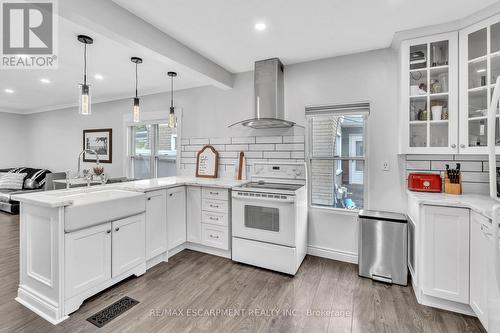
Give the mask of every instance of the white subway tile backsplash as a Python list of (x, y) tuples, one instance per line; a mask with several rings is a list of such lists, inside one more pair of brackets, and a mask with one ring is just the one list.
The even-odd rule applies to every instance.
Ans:
[(246, 144), (233, 144), (229, 145), (226, 145), (225, 148), (226, 151), (244, 151), (248, 150), (248, 145)]
[(443, 160), (453, 160), (453, 155), (406, 155), (406, 160), (409, 161), (427, 161), (438, 160), (436, 161)]
[(489, 183), (489, 174), (486, 172), (463, 172), (461, 173), (462, 181), (464, 182), (468, 182), (485, 183)]
[(486, 155), (455, 155), (454, 161), (488, 161), (488, 156)]
[(295, 159), (299, 159), (304, 160), (305, 158), (305, 152), (303, 151), (292, 151), (291, 154), (291, 158)]
[(260, 137), (256, 137), (256, 143), (282, 143), (283, 141), (283, 137), (281, 136), (262, 136)]
[(261, 151), (246, 151), (248, 152), (244, 152), (244, 154), (247, 159), (252, 158), (262, 158), (263, 156), (263, 152)]
[(244, 144), (255, 143), (256, 138), (252, 136), (248, 136), (250, 137), (235, 137), (231, 138), (231, 143), (236, 144)]
[(209, 138), (190, 138), (190, 144), (193, 145), (193, 144), (200, 145), (204, 145), (209, 143)]
[(187, 164), (196, 164), (197, 158), (184, 158), (183, 156), (182, 161), (182, 163)]
[[(479, 162), (458, 162), (461, 166), (461, 170), (464, 171), (471, 171), (482, 172), (482, 162), (477, 161)], [(457, 162), (455, 161), (431, 161), (431, 169), (434, 170), (444, 170), (446, 169), (445, 165), (448, 164), (452, 169), (457, 167), (456, 166)]]
[(212, 145), (214, 148), (215, 149), (219, 152), (227, 150), (226, 149), (226, 145), (220, 144), (212, 144)]
[(304, 149), (304, 144), (300, 143), (291, 143), (289, 144), (277, 144), (276, 146), (276, 150), (281, 151), (303, 151)]
[(196, 157), (196, 152), (192, 151), (182, 151), (181, 153), (181, 157), (183, 158)]
[(211, 145), (218, 144), (222, 145), (223, 144), (231, 144), (231, 138), (227, 137), (223, 137), (221, 138), (210, 138), (210, 140), (209, 140)]
[(237, 158), (238, 156), (238, 152), (234, 151), (219, 151), (219, 157), (222, 158)]
[(305, 141), (305, 136), (283, 136), (283, 143), (304, 143)]
[(430, 167), (431, 162), (429, 161), (407, 161), (406, 164), (406, 169), (409, 170), (428, 170), (432, 169)]
[(182, 147), (185, 149), (183, 150), (188, 151), (192, 151), (196, 152), (200, 151), (203, 147), (202, 145), (187, 145)]
[(249, 146), (249, 150), (252, 151), (274, 151), (275, 149), (275, 144), (252, 144), (250, 145)]
[(272, 152), (264, 152), (263, 155), (264, 158), (277, 159), (290, 159), (291, 157), (291, 156), (290, 152), (281, 152), (276, 151)]
[(207, 144), (211, 144), (219, 153), (219, 177), (234, 177), (235, 169), (240, 151), (244, 152), (246, 159), (247, 172), (251, 174), (253, 164), (257, 162), (282, 162), (286, 161), (295, 162), (304, 161), (305, 153), (305, 136), (282, 136), (277, 135), (273, 136), (220, 137), (210, 138), (186, 138), (181, 140), (180, 154), (181, 174), (188, 176), (195, 174), (196, 154)]
[(487, 194), (489, 190), (488, 161), (487, 155), (406, 155), (406, 174), (417, 171), (432, 173), (440, 173), (443, 178), (444, 176), (445, 165), (449, 164), (450, 168), (455, 168), (457, 163), (461, 163), (462, 177), (462, 192), (465, 194)]
[(483, 194), (485, 195), (489, 193), (489, 183), (473, 183), (463, 182), (462, 185), (462, 191), (463, 193), (472, 194)]

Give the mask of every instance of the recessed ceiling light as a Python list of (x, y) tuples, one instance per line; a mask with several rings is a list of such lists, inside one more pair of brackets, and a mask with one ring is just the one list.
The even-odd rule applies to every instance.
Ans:
[(50, 84), (51, 82), (49, 79), (45, 78), (41, 78), (40, 81), (41, 83), (46, 84)]
[(95, 73), (94, 78), (98, 80), (103, 80), (104, 77), (100, 74), (96, 74)]
[(486, 72), (486, 69), (482, 68), (483, 69), (479, 69), (478, 68), (477, 73), (481, 73)]
[(7, 88), (8, 89), (4, 89), (4, 92), (9, 94), (13, 94), (14, 92), (14, 90)]
[(264, 31), (266, 28), (266, 24), (262, 22), (259, 22), (255, 24), (255, 30), (260, 31)]

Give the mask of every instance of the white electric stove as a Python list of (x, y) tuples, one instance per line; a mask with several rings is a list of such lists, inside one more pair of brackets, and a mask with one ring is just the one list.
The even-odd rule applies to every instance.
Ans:
[(233, 188), (232, 193), (232, 260), (289, 274), (295, 275), (306, 254), (307, 246), (307, 203), (306, 168), (305, 163), (255, 163), (251, 177), (251, 182), (240, 187)]

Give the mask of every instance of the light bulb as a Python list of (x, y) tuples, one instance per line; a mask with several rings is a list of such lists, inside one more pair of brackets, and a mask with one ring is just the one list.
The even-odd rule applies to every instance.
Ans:
[(89, 86), (84, 84), (82, 85), (81, 86), (81, 91), (79, 105), (79, 114), (84, 115), (90, 115), (91, 113), (91, 101), (89, 91)]
[(134, 98), (133, 115), (133, 122), (136, 123), (140, 122), (140, 113), (139, 98)]
[(175, 128), (176, 126), (176, 118), (175, 114), (173, 110), (173, 108), (171, 108), (169, 115), (169, 127), (171, 128)]

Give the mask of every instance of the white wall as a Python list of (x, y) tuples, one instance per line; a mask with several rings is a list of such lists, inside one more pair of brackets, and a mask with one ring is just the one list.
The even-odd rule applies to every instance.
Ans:
[[(286, 117), (304, 127), (306, 123), (304, 109), (306, 105), (360, 101), (368, 100), (371, 104), (366, 143), (368, 155), (368, 171), (367, 188), (369, 192), (366, 208), (399, 211), (404, 209), (402, 181), (404, 174), (402, 161), (398, 159), (397, 150), (398, 135), (397, 126), (397, 56), (390, 48), (363, 53), (286, 66), (285, 71), (285, 97)], [(74, 108), (26, 116), (30, 129), (30, 164), (55, 170), (76, 169), (78, 151), (82, 149), (82, 129), (113, 127), (113, 165), (104, 165), (110, 177), (121, 176), (123, 168), (123, 115), (131, 113), (130, 100), (123, 100), (93, 106), (93, 116), (81, 117)], [(198, 138), (270, 135), (304, 135), (305, 129), (300, 127), (284, 130), (267, 130), (263, 131), (226, 127), (232, 123), (253, 117), (253, 72), (235, 75), (234, 88), (226, 91), (209, 86), (176, 92), (176, 106), (183, 108), (182, 133), (184, 138)], [(357, 253), (357, 224), (355, 215), (315, 208), (310, 211), (309, 242), (312, 250), (332, 257), (355, 261)], [(158, 94), (143, 97), (141, 107), (144, 112), (168, 110), (169, 94)], [(383, 160), (389, 161), (391, 169), (388, 173), (381, 170)]]
[(27, 142), (28, 144), (27, 135), (28, 129), (23, 116), (15, 114), (0, 112), (0, 168), (20, 167), (26, 164), (28, 156), (27, 153)]

